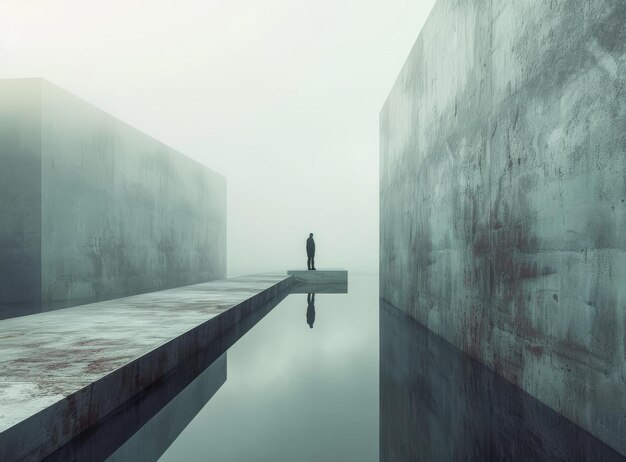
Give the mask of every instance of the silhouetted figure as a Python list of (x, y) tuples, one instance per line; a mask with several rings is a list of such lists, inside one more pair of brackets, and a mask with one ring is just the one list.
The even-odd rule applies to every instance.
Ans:
[(314, 264), (315, 248), (315, 243), (313, 237), (313, 233), (310, 233), (309, 237), (306, 242), (307, 260), (307, 266), (308, 270), (314, 270), (316, 269)]
[(312, 328), (315, 320), (315, 293), (309, 293), (307, 296), (307, 303), (308, 303), (306, 315), (307, 320), (307, 324)]

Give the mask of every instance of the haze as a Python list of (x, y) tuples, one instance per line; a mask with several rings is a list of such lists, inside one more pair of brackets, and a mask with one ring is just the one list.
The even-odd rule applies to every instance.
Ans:
[(306, 266), (304, 244), (309, 232), (315, 232), (318, 267), (343, 267), (358, 273), (378, 271), (378, 113), (434, 1), (430, 0), (347, 1), (239, 0), (225, 2), (190, 0), (164, 1), (4, 0), (0, 5), (0, 78), (42, 77), (228, 177), (228, 274), (233, 275)]

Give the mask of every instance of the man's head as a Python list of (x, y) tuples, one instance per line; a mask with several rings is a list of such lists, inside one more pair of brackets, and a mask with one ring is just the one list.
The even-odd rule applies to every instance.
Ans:
[(313, 237), (313, 233), (309, 233), (311, 234), (308, 236), (312, 238)]

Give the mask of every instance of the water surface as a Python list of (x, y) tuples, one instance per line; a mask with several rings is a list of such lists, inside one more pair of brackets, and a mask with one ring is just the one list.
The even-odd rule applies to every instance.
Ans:
[(293, 294), (281, 300), (275, 300), (221, 335), (210, 347), (184, 363), (94, 427), (51, 456), (48, 461), (189, 461), (335, 461), (339, 462), (476, 461), (625, 461), (620, 454), (420, 325), (395, 308), (378, 300), (378, 276), (351, 276), (348, 294)]
[(228, 364), (226, 381), (221, 388), (163, 455), (160, 461), (323, 461), (378, 461), (378, 276), (350, 277), (348, 294), (319, 294), (315, 295), (313, 328), (306, 322), (311, 320), (311, 310), (307, 294), (292, 294), (285, 299), (233, 346), (227, 352)]

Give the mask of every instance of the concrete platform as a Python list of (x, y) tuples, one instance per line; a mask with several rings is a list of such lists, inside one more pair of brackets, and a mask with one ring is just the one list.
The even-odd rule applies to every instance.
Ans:
[(227, 350), (243, 336), (289, 294), (283, 293), (224, 331), (206, 347), (197, 352), (193, 357), (180, 364), (119, 407), (100, 421), (45, 458), (43, 462), (96, 461), (157, 461), (181, 432), (212, 397), (227, 378)]
[(106, 416), (182, 362), (188, 359), (249, 315), (288, 293), (295, 280), (281, 273), (235, 278), (156, 292), (0, 321), (0, 460), (40, 460), (48, 455)]
[(295, 278), (296, 284), (291, 288), (291, 293), (334, 293), (336, 294), (348, 292), (348, 272), (344, 269), (319, 269), (315, 270), (289, 270), (287, 273)]

